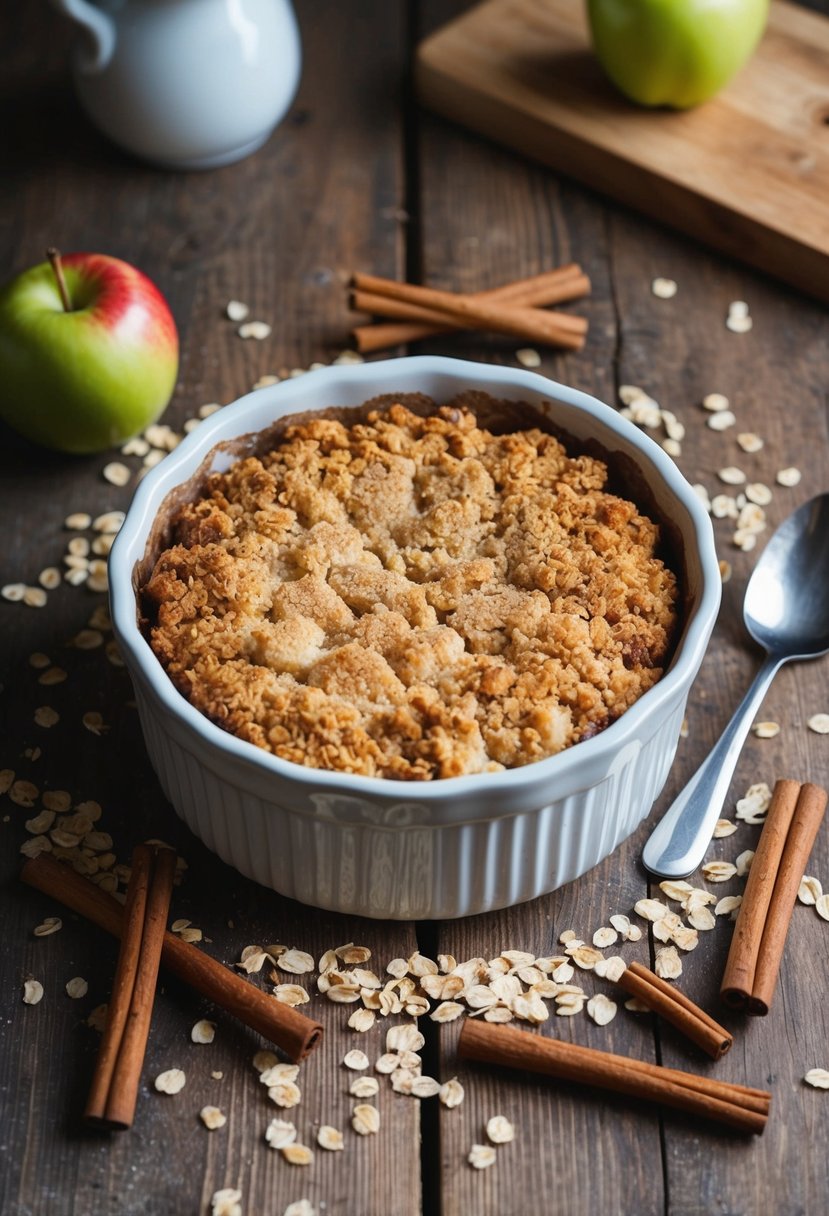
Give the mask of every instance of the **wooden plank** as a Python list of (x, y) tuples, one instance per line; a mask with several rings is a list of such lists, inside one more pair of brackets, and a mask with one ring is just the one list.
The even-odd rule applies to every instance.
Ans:
[[(259, 375), (330, 358), (345, 346), (350, 322), (341, 281), (357, 263), (391, 276), (402, 274), (404, 185), (401, 124), (393, 107), (379, 106), (364, 84), (372, 74), (399, 75), (405, 53), (402, 14), (396, 5), (353, 13), (325, 0), (301, 7), (305, 61), (302, 90), (287, 120), (261, 152), (233, 167), (203, 174), (163, 173), (123, 157), (93, 131), (72, 101), (64, 67), (68, 45), (58, 19), (18, 5), (3, 14), (4, 97), (16, 103), (1, 233), (3, 277), (41, 259), (46, 245), (107, 251), (142, 266), (169, 298), (182, 334), (182, 368), (178, 391), (165, 419), (177, 428), (205, 402), (227, 401), (248, 390)], [(250, 1061), (261, 1040), (166, 976), (156, 1007), (135, 1128), (113, 1138), (84, 1131), (79, 1122), (98, 1040), (84, 1020), (108, 996), (116, 945), (67, 913), (61, 933), (34, 939), (33, 926), (61, 909), (16, 882), (25, 820), (35, 813), (0, 797), (2, 896), (0, 1089), (4, 1096), (4, 1165), (0, 1173), (0, 1211), (33, 1216), (130, 1212), (130, 1216), (209, 1211), (209, 1198), (221, 1186), (242, 1189), (244, 1213), (280, 1213), (302, 1196), (331, 1216), (420, 1212), (419, 1106), (384, 1089), (379, 1097), (383, 1135), (363, 1138), (351, 1131), (345, 1051), (360, 1044), (374, 1057), (383, 1050), (383, 1028), (359, 1038), (344, 1025), (351, 1009), (311, 998), (327, 1028), (324, 1045), (301, 1068), (302, 1104), (284, 1113), (268, 1101)], [(74, 800), (98, 799), (119, 860), (127, 860), (133, 843), (148, 836), (170, 840), (190, 864), (186, 880), (174, 895), (173, 916), (191, 918), (211, 940), (201, 946), (230, 965), (247, 943), (283, 942), (314, 953), (351, 940), (368, 943), (381, 970), (389, 959), (417, 948), (413, 926), (363, 922), (312, 911), (242, 879), (199, 844), (172, 813), (147, 762), (126, 673), (107, 662), (102, 649), (80, 651), (67, 644), (106, 597), (63, 585), (40, 612), (0, 601), (1, 768), (10, 767), (42, 789), (66, 789)], [(107, 486), (99, 472), (111, 455), (73, 459), (37, 452), (3, 429), (0, 445), (3, 533), (0, 580), (36, 582), (39, 569), (60, 562), (68, 536), (61, 524), (68, 511), (126, 507), (133, 489)], [(296, 1123), (300, 1139), (313, 1145), (319, 1124), (333, 1123), (346, 1133), (346, 1153), (317, 1152), (311, 1169), (292, 1168), (264, 1143), (264, 1129), (280, 1113)], [(268, 342), (242, 342), (222, 313), (230, 298), (244, 299), (274, 330)], [(65, 683), (43, 687), (27, 658), (32, 651), (45, 652), (69, 673)], [(163, 1068), (183, 1067), (188, 1084), (175, 1098), (154, 1093), (151, 1081)], [(226, 1127), (208, 1133), (197, 1117), (205, 1103), (219, 1105), (229, 1117)], [(203, 1015), (218, 1023), (211, 1046), (191, 1044), (189, 1029)], [(21, 1003), (23, 978), (30, 973), (43, 983), (46, 995), (37, 1007)], [(109, 730), (98, 738), (80, 724), (86, 710), (100, 710)], [(63, 986), (75, 974), (89, 980), (88, 997), (72, 1002)], [(62, 720), (49, 730), (34, 725), (34, 710), (53, 705)], [(365, 165), (371, 163), (373, 194), (367, 207)]]
[(768, 31), (753, 59), (719, 97), (692, 111), (671, 113), (647, 111), (628, 102), (608, 83), (590, 52), (584, 7), (559, 0), (539, 6), (530, 0), (487, 0), (429, 38), (418, 50), (417, 85), (422, 101), (444, 115), (568, 174), (590, 186), (824, 299), (829, 299), (829, 224), (824, 201), (829, 191), (829, 150), (826, 139), (829, 92), (825, 67), (829, 52), (829, 22), (782, 0), (773, 0)]
[[(829, 325), (824, 310), (795, 298), (759, 276), (701, 253), (691, 257), (678, 242), (635, 219), (619, 216), (612, 222), (614, 277), (623, 324), (620, 375), (625, 382), (639, 384), (675, 411), (688, 428), (679, 464), (688, 479), (718, 491), (716, 469), (733, 464), (744, 469), (750, 481), (769, 483), (775, 495), (767, 510), (769, 528), (753, 553), (734, 550), (729, 520), (715, 520), (718, 549), (734, 566), (712, 642), (689, 703), (689, 730), (653, 818), (668, 805), (708, 753), (759, 665), (759, 654), (741, 627), (742, 598), (746, 582), (769, 532), (798, 505), (828, 487), (829, 427), (822, 384), (829, 370)], [(719, 1002), (718, 990), (731, 936), (729, 923), (702, 937), (698, 949), (684, 957), (680, 987), (732, 1029), (736, 1045), (719, 1064), (695, 1063), (694, 1070), (772, 1090), (770, 1125), (759, 1141), (707, 1134), (685, 1120), (673, 1119), (665, 1124), (665, 1164), (669, 1212), (674, 1216), (702, 1216), (714, 1210), (773, 1211), (785, 1216), (822, 1208), (829, 1193), (829, 1171), (824, 1154), (812, 1149), (821, 1108), (801, 1077), (824, 1056), (829, 1022), (822, 1002), (820, 970), (826, 951), (826, 926), (809, 907), (796, 908), (774, 1006), (765, 1020), (730, 1015)], [(770, 740), (748, 737), (723, 814), (733, 818), (735, 800), (753, 783), (787, 776), (828, 785), (829, 751), (805, 724), (826, 703), (826, 663), (795, 664), (779, 673), (758, 718), (780, 722), (780, 735)], [(697, 403), (710, 391), (723, 391), (732, 401), (738, 425), (719, 435), (707, 428)], [(731, 860), (756, 844), (760, 829), (742, 824), (734, 835), (714, 842), (707, 856)], [(731, 335), (722, 324), (729, 300), (749, 300), (755, 325), (749, 335)], [(666, 1066), (687, 1067), (689, 1056), (683, 1041), (668, 1027), (659, 1031), (661, 1057)], [(681, 285), (674, 301), (657, 301), (648, 295), (646, 284), (659, 273), (674, 276)], [(829, 829), (823, 825), (808, 870), (822, 877), (829, 873)], [(762, 435), (766, 446), (753, 456), (741, 452), (733, 436), (744, 428)], [(775, 485), (775, 472), (787, 465), (799, 466), (804, 478), (794, 490)], [(741, 879), (709, 887), (718, 896), (741, 892)]]

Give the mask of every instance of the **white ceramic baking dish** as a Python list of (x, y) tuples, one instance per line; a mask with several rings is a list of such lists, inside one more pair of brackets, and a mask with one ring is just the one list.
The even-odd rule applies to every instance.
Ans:
[[(249, 394), (204, 422), (142, 481), (110, 556), (110, 583), (114, 628), (132, 678), (148, 753), (167, 797), (192, 830), (225, 861), (262, 884), (313, 906), (376, 918), (447, 918), (479, 913), (536, 897), (578, 877), (613, 851), (646, 816), (663, 785), (674, 756), (689, 690), (702, 660), (719, 606), (721, 583), (709, 517), (673, 462), (655, 443), (599, 400), (524, 370), (427, 356), (327, 368)], [(157, 514), (167, 494), (194, 476), (218, 443), (265, 428), (283, 415), (331, 406), (354, 407), (381, 393), (422, 392), (442, 402), (471, 387), (501, 399), (529, 402), (576, 439), (593, 439), (636, 462), (660, 513), (677, 528), (684, 557), (687, 604), (682, 634), (668, 672), (635, 705), (601, 734), (553, 757), (513, 770), (415, 784), (316, 770), (286, 762), (219, 729), (176, 691), (138, 627), (134, 580)], [(232, 458), (218, 450), (212, 467), (226, 467)]]

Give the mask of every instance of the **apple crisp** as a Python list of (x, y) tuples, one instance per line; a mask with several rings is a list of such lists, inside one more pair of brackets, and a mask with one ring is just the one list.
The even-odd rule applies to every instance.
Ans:
[(240, 459), (225, 472), (211, 474), (196, 500), (179, 505), (170, 518), (166, 544), (141, 592), (150, 643), (174, 683), (193, 705), (222, 728), (288, 761), (316, 768), (405, 780), (428, 780), (521, 766), (548, 757), (603, 730), (661, 678), (679, 620), (677, 579), (660, 555), (660, 528), (632, 502), (609, 491), (607, 464), (592, 455), (570, 455), (557, 437), (538, 427), (498, 434), (481, 426), (473, 410), (448, 404), (424, 417), (400, 404), (364, 412), (358, 422), (311, 415), (285, 427), (270, 451)]

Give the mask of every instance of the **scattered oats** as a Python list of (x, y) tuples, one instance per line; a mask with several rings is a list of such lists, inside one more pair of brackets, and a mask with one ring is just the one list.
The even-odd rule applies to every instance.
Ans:
[(368, 947), (362, 946), (357, 946), (352, 942), (336, 948), (334, 953), (337, 958), (349, 965), (357, 965), (371, 960), (371, 951)]
[(199, 407), (198, 414), (199, 420), (203, 420), (220, 411), (223, 407), (218, 403), (206, 403)]
[(226, 316), (233, 322), (241, 322), (245, 320), (249, 314), (249, 306), (243, 302), (233, 299), (228, 302), (226, 306)]
[(148, 470), (157, 466), (164, 458), (166, 454), (164, 450), (155, 448), (149, 451), (142, 461), (142, 467)]
[(110, 462), (103, 468), (102, 473), (104, 479), (114, 486), (122, 487), (127, 485), (131, 477), (131, 470), (126, 466), (119, 462)]
[(730, 820), (724, 819), (719, 819), (714, 829), (713, 836), (716, 839), (728, 837), (737, 831), (738, 824)]
[(746, 479), (746, 475), (742, 470), (735, 466), (728, 466), (719, 470), (717, 475), (720, 480), (726, 484), (733, 485), (741, 485), (745, 483)]
[(570, 929), (564, 931), (560, 934), (558, 939), (560, 943), (566, 945), (575, 940), (577, 935), (574, 930)]
[(679, 902), (683, 902), (691, 894), (694, 889), (689, 883), (683, 880), (665, 880), (659, 883), (660, 890), (671, 900)]
[(110, 729), (108, 724), (105, 723), (101, 714), (97, 711), (89, 711), (83, 714), (82, 720), (83, 726), (92, 733), (98, 736), (102, 735)]
[(26, 587), (24, 583), (7, 584), (0, 589), (0, 594), (6, 600), (10, 602), (21, 602), (24, 598)]
[(178, 918), (171, 924), (171, 932), (175, 933), (179, 933), (184, 929), (190, 926), (192, 922), (185, 918)]
[(829, 1089), (829, 1070), (819, 1068), (815, 1068), (808, 1071), (804, 1077), (804, 1081), (808, 1084), (816, 1088)]
[(439, 1092), (439, 1099), (441, 1104), (451, 1109), (456, 1107), (461, 1104), (465, 1096), (462, 1084), (458, 1081), (457, 1077), (453, 1077), (442, 1085)]
[(31, 782), (22, 779), (13, 782), (8, 790), (9, 798), (15, 804), (27, 809), (33, 807), (35, 801), (39, 795), (39, 788)]
[(366, 1054), (362, 1051), (358, 1049), (353, 1049), (344, 1056), (342, 1062), (345, 1067), (357, 1071), (362, 1071), (368, 1068), (370, 1063)]
[(9, 769), (0, 770), (0, 795), (7, 793), (14, 782), (15, 774), (13, 770)]
[(202, 1044), (207, 1044), (212, 1043), (215, 1037), (216, 1024), (208, 1020), (203, 1019), (196, 1022), (192, 1027), (190, 1036), (193, 1043)]
[(178, 1093), (184, 1087), (186, 1080), (185, 1073), (180, 1069), (174, 1068), (162, 1072), (155, 1079), (155, 1089), (160, 1092), (172, 1095)]
[(410, 1092), (414, 1096), (422, 1099), (433, 1097), (439, 1094), (441, 1087), (440, 1082), (433, 1078), (423, 1075), (413, 1078)]
[(763, 439), (755, 433), (749, 432), (743, 432), (737, 435), (737, 443), (742, 450), (747, 453), (754, 453), (762, 449), (764, 445)]
[(260, 321), (250, 321), (239, 326), (237, 333), (241, 338), (246, 339), (263, 340), (270, 336), (271, 332), (271, 326), (264, 322)]
[(803, 904), (812, 906), (816, 904), (817, 899), (823, 894), (822, 884), (816, 877), (804, 875), (799, 886), (797, 899)]
[(662, 409), (661, 416), (667, 436), (674, 441), (680, 442), (685, 438), (686, 430), (685, 426), (676, 417), (671, 411)]
[(92, 1010), (86, 1020), (87, 1026), (101, 1034), (105, 1028), (108, 1010), (108, 1004), (100, 1004)]
[(326, 1125), (322, 1125), (317, 1134), (317, 1142), (320, 1147), (329, 1151), (342, 1151), (344, 1148), (344, 1140), (342, 1132), (332, 1126)]
[(711, 501), (711, 514), (716, 518), (728, 518), (737, 519), (738, 515), (738, 510), (734, 496), (723, 494), (717, 494)]
[(83, 629), (76, 634), (73, 640), (73, 645), (80, 650), (91, 650), (100, 647), (104, 642), (103, 634), (98, 629)]
[(722, 583), (725, 584), (732, 578), (732, 568), (731, 563), (724, 559), (723, 559), (718, 562)]
[(752, 727), (752, 731), (755, 736), (762, 739), (775, 738), (780, 732), (780, 727), (779, 723), (772, 721), (763, 721), (755, 723)]
[(284, 1080), (268, 1087), (268, 1098), (278, 1106), (285, 1109), (289, 1109), (299, 1104), (301, 1100), (301, 1091), (294, 1081)]
[(59, 722), (60, 716), (51, 706), (41, 706), (34, 712), (34, 720), (35, 724), (43, 728), (51, 728)]
[(667, 905), (658, 900), (649, 898), (644, 898), (637, 901), (634, 906), (634, 910), (636, 914), (651, 922), (655, 922), (665, 917), (670, 911)]
[(180, 442), (180, 438), (169, 425), (156, 423), (149, 426), (145, 429), (144, 436), (152, 447), (169, 451), (174, 450)]
[(281, 970), (294, 974), (305, 974), (314, 970), (315, 964), (313, 957), (306, 952), (296, 949), (289, 949), (280, 955), (275, 965)]
[(88, 991), (88, 982), (82, 977), (77, 976), (71, 979), (66, 983), (65, 988), (67, 995), (73, 999), (78, 999), (84, 997)]
[(602, 958), (600, 951), (593, 947), (585, 945), (581, 945), (572, 952), (571, 957), (574, 963), (582, 970), (591, 970)]
[(513, 1124), (505, 1117), (500, 1115), (492, 1116), (487, 1122), (486, 1129), (486, 1136), (492, 1144), (499, 1144), (512, 1142), (515, 1136), (515, 1132)]
[(40, 608), (46, 606), (48, 598), (45, 590), (41, 587), (35, 587), (25, 586), (23, 597), (23, 602), (26, 606)]
[(296, 1128), (293, 1123), (274, 1118), (269, 1124), (265, 1133), (265, 1140), (271, 1148), (281, 1149), (295, 1142), (297, 1134)]
[(39, 981), (30, 978), (25, 981), (23, 987), (23, 1003), (31, 1005), (39, 1003), (43, 996), (44, 992), (43, 986)]
[(282, 983), (275, 986), (273, 992), (279, 1002), (294, 1007), (310, 1002), (310, 995), (305, 988), (297, 984), (286, 984)]
[(123, 668), (125, 664), (119, 648), (116, 642), (112, 640), (106, 643), (105, 651), (107, 659), (113, 666)]
[(797, 486), (801, 480), (802, 475), (799, 469), (795, 467), (787, 467), (777, 472), (775, 481), (780, 485), (789, 488)]
[(649, 399), (642, 387), (624, 384), (619, 386), (618, 394), (620, 399), (625, 405), (629, 406), (644, 398)]
[(217, 1106), (204, 1106), (199, 1113), (202, 1121), (205, 1127), (209, 1130), (215, 1130), (225, 1125), (228, 1119)]
[(333, 359), (333, 365), (344, 365), (361, 364), (365, 361), (363, 356), (356, 351), (348, 350), (344, 350)]
[[(256, 945), (251, 945), (244, 948), (240, 957), (240, 962), (233, 965), (249, 974), (255, 974), (260, 971), (266, 961), (274, 962), (275, 960), (266, 952)], [(185, 929), (186, 925), (181, 927)]]
[(350, 1016), (347, 1023), (350, 1028), (359, 1033), (369, 1031), (375, 1023), (376, 1017), (375, 1013), (370, 1009), (364, 1008), (355, 1010)]
[(649, 1013), (651, 1008), (636, 998), (630, 998), (624, 1002), (625, 1009), (631, 1012), (638, 1013)]
[(515, 351), (515, 358), (524, 368), (536, 368), (540, 366), (542, 361), (538, 351), (530, 348), (523, 348)]
[(666, 453), (673, 458), (677, 458), (681, 456), (682, 452), (681, 443), (673, 438), (669, 437), (662, 441), (661, 446)]
[(379, 1083), (376, 1078), (369, 1076), (352, 1078), (349, 1088), (349, 1093), (354, 1096), (364, 1098), (375, 1096), (379, 1091)]
[(139, 436), (136, 436), (127, 441), (121, 448), (121, 455), (142, 457), (146, 455), (149, 450), (150, 445), (146, 439)]
[(711, 429), (719, 432), (728, 429), (736, 423), (736, 416), (732, 411), (725, 409), (720, 412), (712, 414), (707, 421), (707, 426)]
[(55, 567), (47, 567), (42, 570), (38, 576), (38, 580), (41, 586), (47, 590), (54, 590), (60, 585), (61, 579), (61, 573), (59, 569)]
[(594, 946), (600, 948), (605, 948), (614, 944), (618, 939), (618, 934), (615, 928), (607, 927), (600, 927), (593, 935), (592, 941)]
[(829, 734), (829, 714), (825, 713), (818, 713), (809, 718), (807, 725), (809, 729), (815, 733), (823, 735)]
[(184, 433), (188, 434), (195, 430), (200, 424), (200, 420), (197, 418), (189, 418), (184, 422), (183, 427)]
[(668, 980), (678, 978), (682, 971), (682, 963), (675, 946), (662, 946), (656, 950), (654, 970), (660, 978)]
[(254, 1067), (260, 1074), (279, 1064), (279, 1060), (275, 1053), (269, 1050), (260, 1050), (255, 1053), (252, 1062)]
[(737, 876), (743, 877), (747, 875), (750, 869), (754, 856), (754, 851), (750, 850), (746, 850), (737, 857), (735, 863)]
[(829, 894), (821, 894), (816, 900), (815, 907), (818, 914), (822, 919), (829, 921)]
[(628, 936), (631, 928), (631, 923), (628, 917), (623, 914), (615, 914), (609, 917), (610, 923), (616, 930), (623, 941), (628, 940)]
[[(85, 568), (73, 569), (68, 569), (64, 576), (64, 580), (73, 586), (79, 586), (88, 581), (88, 570)], [(79, 561), (84, 559), (78, 559)]]
[(63, 682), (67, 679), (67, 672), (63, 669), (57, 666), (53, 666), (43, 671), (38, 678), (38, 683), (43, 686), (53, 686)]
[(772, 792), (767, 783), (757, 783), (749, 787), (743, 798), (736, 802), (736, 818), (752, 824), (762, 823), (765, 815), (771, 802)]
[(744, 552), (748, 552), (754, 549), (756, 545), (757, 538), (755, 533), (742, 530), (736, 530), (732, 538), (733, 543)]
[(213, 1195), (211, 1201), (211, 1216), (242, 1216), (241, 1199), (243, 1194), (240, 1190), (228, 1188), (216, 1191)]
[(26, 857), (31, 859), (35, 858), (44, 852), (48, 852), (52, 851), (52, 844), (46, 835), (39, 835), (27, 839), (20, 847), (19, 852)]
[(746, 498), (752, 503), (761, 506), (766, 506), (772, 501), (773, 493), (771, 489), (763, 483), (748, 483), (745, 489)]
[(437, 1006), (430, 1015), (431, 1020), (440, 1023), (447, 1023), (456, 1019), (464, 1014), (464, 1006), (457, 1002), (453, 1001), (444, 1001)]
[(352, 1126), (357, 1133), (364, 1136), (377, 1133), (380, 1125), (380, 1116), (377, 1108), (369, 1104), (358, 1104), (353, 1108), (352, 1117)]
[(604, 994), (600, 993), (590, 998), (587, 1003), (587, 1012), (597, 1025), (604, 1026), (614, 1019), (617, 1012), (617, 1004)]
[[(699, 940), (696, 928), (681, 924), (675, 927), (671, 935), (671, 939), (681, 950), (690, 951), (696, 948)], [(707, 909), (694, 909), (690, 915), (702, 921), (704, 928), (712, 928), (714, 924), (708, 924), (704, 916)]]
[(117, 533), (122, 526), (125, 518), (125, 512), (118, 510), (113, 510), (102, 514), (93, 520), (92, 526), (93, 530), (100, 533), (113, 534)]
[[(288, 1081), (295, 1082), (299, 1074), (299, 1065), (285, 1063), (277, 1061), (261, 1071), (259, 1079), (261, 1083), (269, 1087)], [(274, 1053), (261, 1053), (271, 1055)]]
[(253, 391), (270, 386), (279, 382), (279, 376), (272, 374), (265, 374), (255, 381), (252, 387)]
[(736, 896), (726, 896), (720, 899), (715, 906), (714, 910), (715, 916), (732, 914), (738, 910), (742, 902), (742, 895)]
[(626, 964), (624, 960), (621, 956), (615, 955), (602, 960), (594, 969), (595, 974), (612, 982), (617, 983), (626, 968)]
[(425, 1038), (415, 1025), (406, 1023), (389, 1028), (386, 1037), (386, 1052), (401, 1052), (406, 1051), (417, 1052), (421, 1050), (425, 1043)]
[[(715, 918), (708, 907), (704, 906), (693, 906), (687, 913), (689, 923), (694, 930), (703, 931), (708, 931), (714, 929), (716, 924)], [(675, 938), (674, 940), (683, 948), (682, 943)]]
[(44, 809), (35, 816), (26, 821), (24, 825), (27, 831), (35, 835), (39, 835), (48, 831), (55, 819), (55, 812), (48, 809)]
[(753, 326), (753, 321), (750, 315), (745, 316), (729, 313), (726, 319), (726, 327), (731, 331), (737, 333), (745, 333), (751, 330)]
[(713, 860), (702, 865), (702, 872), (705, 878), (709, 882), (724, 882), (735, 876), (738, 872), (736, 867), (733, 863), (717, 860)]
[(651, 285), (652, 294), (656, 297), (662, 299), (669, 299), (674, 297), (677, 292), (677, 284), (673, 279), (661, 277), (653, 278)]
[(67, 557), (71, 557), (80, 559), (84, 559), (88, 557), (90, 550), (90, 543), (88, 539), (79, 536), (73, 538), (68, 542), (67, 549)]
[(317, 1211), (308, 1199), (304, 1198), (293, 1202), (285, 1209), (283, 1216), (317, 1216)]
[(712, 393), (705, 396), (702, 401), (702, 405), (705, 410), (713, 413), (717, 413), (727, 411), (730, 405), (729, 399), (721, 393)]
[(490, 1167), (495, 1163), (496, 1157), (496, 1149), (491, 1145), (485, 1145), (473, 1144), (467, 1158), (470, 1165), (474, 1168), (480, 1170)]
[(64, 528), (68, 530), (73, 530), (82, 531), (88, 529), (92, 523), (92, 517), (88, 514), (84, 512), (76, 512), (67, 516), (64, 521)]
[(61, 930), (63, 922), (60, 917), (51, 916), (44, 919), (42, 923), (35, 927), (32, 934), (37, 937), (43, 937), (51, 935)]

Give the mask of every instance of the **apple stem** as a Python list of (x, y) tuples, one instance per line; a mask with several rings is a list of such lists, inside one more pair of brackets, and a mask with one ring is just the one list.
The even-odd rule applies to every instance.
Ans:
[(73, 311), (72, 305), (61, 261), (61, 255), (59, 250), (53, 246), (47, 249), (47, 256), (55, 275), (64, 311), (69, 312)]

